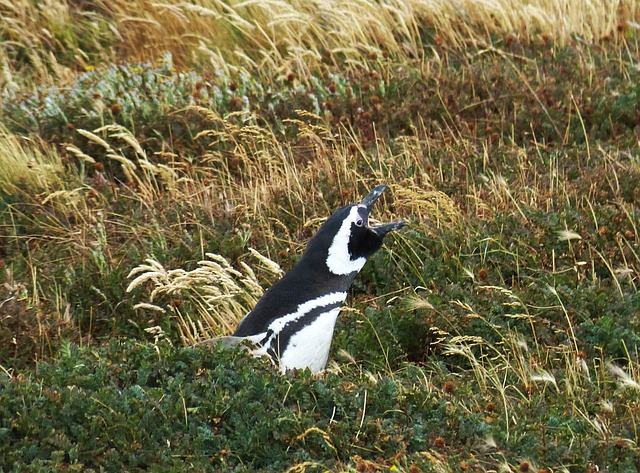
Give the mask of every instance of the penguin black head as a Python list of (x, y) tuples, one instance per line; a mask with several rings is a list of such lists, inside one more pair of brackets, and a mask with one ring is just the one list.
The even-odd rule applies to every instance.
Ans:
[(369, 223), (369, 215), (373, 206), (387, 187), (386, 185), (378, 185), (360, 202), (342, 207), (329, 218), (309, 243), (307, 253), (313, 252), (317, 254), (322, 252), (326, 255), (325, 264), (330, 273), (334, 275), (343, 276), (359, 272), (368, 258), (381, 247), (385, 235), (404, 226), (407, 222), (401, 221), (372, 227)]

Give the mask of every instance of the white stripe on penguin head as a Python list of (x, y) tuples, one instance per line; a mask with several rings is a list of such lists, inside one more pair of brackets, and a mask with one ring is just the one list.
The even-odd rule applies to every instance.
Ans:
[(328, 268), (333, 274), (340, 275), (346, 275), (351, 273), (360, 271), (366, 262), (366, 258), (362, 257), (352, 260), (348, 248), (351, 232), (351, 227), (360, 217), (358, 214), (359, 206), (353, 206), (350, 211), (348, 216), (343, 222), (339, 230), (333, 240), (329, 248), (328, 255), (326, 262)]

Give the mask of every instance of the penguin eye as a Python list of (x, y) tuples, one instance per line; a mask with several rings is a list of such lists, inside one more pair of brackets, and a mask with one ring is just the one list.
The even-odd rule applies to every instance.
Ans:
[(356, 226), (358, 227), (362, 227), (364, 222), (362, 218), (358, 218), (355, 223)]

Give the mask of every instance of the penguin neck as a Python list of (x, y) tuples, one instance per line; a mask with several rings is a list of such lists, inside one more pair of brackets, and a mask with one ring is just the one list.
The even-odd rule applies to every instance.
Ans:
[(354, 271), (344, 274), (336, 274), (331, 271), (327, 265), (326, 258), (316, 257), (309, 253), (305, 253), (298, 262), (285, 277), (291, 278), (302, 282), (309, 287), (321, 288), (323, 290), (339, 292), (347, 292), (359, 271)]

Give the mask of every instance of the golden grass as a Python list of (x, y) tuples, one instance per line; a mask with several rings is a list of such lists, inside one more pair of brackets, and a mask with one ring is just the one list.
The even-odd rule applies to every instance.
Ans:
[[(283, 142), (279, 133), (266, 126), (245, 124), (242, 111), (222, 116), (203, 108), (192, 108), (188, 112), (198, 114), (212, 125), (195, 138), (199, 144), (211, 150), (192, 162), (183, 157), (173, 156), (168, 164), (156, 164), (129, 130), (115, 125), (77, 132), (94, 145), (98, 145), (110, 159), (119, 164), (131, 187), (130, 198), (150, 207), (164, 199), (187, 202), (193, 206), (210, 210), (212, 223), (216, 211), (235, 217), (248, 239), (254, 229), (265, 242), (277, 242), (299, 255), (308, 237), (335, 208), (329, 205), (323, 191), (335, 192), (330, 201), (355, 202), (375, 185), (385, 182), (391, 187), (376, 209), (374, 219), (388, 221), (403, 218), (409, 220), (411, 229), (434, 236), (439, 230), (456, 229), (465, 236), (474, 219), (493, 220), (493, 212), (512, 213), (527, 222), (523, 208), (551, 210), (562, 204), (587, 209), (591, 201), (576, 199), (559, 160), (544, 161), (532, 158), (525, 148), (514, 143), (502, 145), (502, 157), (494, 158), (484, 151), (487, 170), (484, 182), (464, 171), (467, 187), (466, 195), (449, 195), (439, 190), (461, 176), (454, 160), (444, 162), (438, 158), (442, 153), (457, 156), (474, 154), (472, 144), (450, 129), (438, 136), (424, 127), (416, 128), (413, 136), (397, 138), (391, 147), (380, 140), (375, 153), (367, 153), (361, 146), (349, 147), (350, 142), (359, 143), (353, 130), (342, 128), (337, 138), (320, 117), (301, 111), (298, 118), (284, 123), (298, 130), (296, 136)], [(62, 240), (77, 241), (79, 247), (88, 248), (95, 223), (84, 197), (90, 187), (62, 189), (58, 176), (61, 171), (61, 158), (48, 147), (6, 133), (2, 135), (3, 150), (0, 182), (15, 189), (21, 183), (34, 190), (40, 189), (44, 201), (67, 208), (88, 231), (78, 235), (61, 222), (52, 221), (48, 233)], [(250, 309), (255, 298), (217, 310), (203, 297), (212, 295), (194, 286), (191, 296), (198, 306), (197, 323), (191, 317), (179, 315), (184, 342), (191, 343), (211, 335), (229, 333), (236, 322)], [(629, 260), (621, 267), (608, 262), (610, 257), (593, 248), (595, 258), (600, 258), (608, 268), (619, 291), (628, 283), (636, 288), (634, 269), (640, 261), (637, 251), (626, 240), (621, 240), (620, 254), (628, 254)], [(424, 264), (403, 233), (393, 237), (406, 250), (394, 257), (414, 268), (421, 285), (428, 286), (421, 269)], [(507, 179), (491, 171), (498, 159), (513, 159), (520, 171)], [(67, 146), (67, 150), (81, 162), (92, 162), (93, 158), (80, 148)], [(571, 245), (575, 238), (568, 230), (557, 237)], [(629, 207), (626, 215), (636, 235), (637, 229)], [(225, 143), (225, 151), (213, 151), (220, 142)], [(616, 179), (614, 171), (610, 186), (614, 191)], [(268, 247), (264, 250), (267, 257), (274, 258)], [(202, 260), (206, 260), (206, 248), (202, 248)], [(473, 270), (461, 268), (474, 278)], [(616, 168), (606, 159), (605, 166)], [(277, 220), (284, 215), (288, 223)], [(636, 166), (633, 160), (624, 166)], [(515, 267), (520, 271), (516, 254)], [(131, 245), (131, 235), (125, 241)]]
[[(215, 69), (230, 71), (237, 66), (278, 75), (294, 71), (304, 81), (309, 71), (323, 60), (332, 60), (325, 53), (344, 55), (348, 63), (377, 67), (383, 54), (408, 59), (424, 59), (426, 50), (430, 56), (435, 44), (453, 48), (465, 48), (469, 42), (488, 43), (491, 34), (501, 39), (510, 36), (526, 42), (541, 36), (563, 45), (575, 35), (587, 42), (614, 37), (627, 21), (639, 21), (640, 9), (636, 2), (593, 0), (577, 2), (570, 0), (500, 0), (492, 1), (460, 0), (453, 2), (446, 0), (387, 0), (381, 3), (368, 0), (266, 1), (249, 0), (230, 2), (202, 0), (196, 2), (136, 0), (97, 1), (91, 10), (70, 9), (68, 3), (55, 0), (48, 2), (46, 8), (28, 1), (4, 2), (0, 27), (5, 43), (24, 53), (41, 81), (68, 77), (71, 68), (94, 66), (102, 60), (114, 60), (112, 49), (119, 59), (139, 60), (158, 59), (165, 51), (170, 51), (177, 66), (207, 64)], [(0, 49), (0, 57), (7, 64), (0, 76), (5, 87), (16, 87), (22, 63), (13, 62), (8, 50)], [(59, 64), (60, 56), (65, 56), (64, 67)], [(424, 37), (424, 31), (431, 31), (429, 39)]]
[(62, 185), (62, 176), (63, 168), (61, 158), (55, 150), (37, 138), (28, 139), (15, 135), (8, 131), (4, 127), (0, 127), (0, 190), (4, 193), (10, 195), (22, 191), (39, 194), (52, 192), (59, 189)]
[[(127, 288), (127, 293), (150, 282), (152, 286), (147, 302), (138, 303), (134, 308), (138, 310), (173, 313), (176, 317), (184, 345), (192, 345), (219, 335), (231, 333), (244, 315), (250, 311), (264, 292), (252, 268), (244, 261), (240, 263), (240, 269), (235, 269), (226, 258), (208, 252), (205, 259), (198, 262), (198, 267), (190, 271), (179, 268), (167, 270), (162, 264), (152, 258), (148, 258), (145, 263), (131, 270), (128, 277), (132, 280)], [(169, 299), (167, 304), (158, 305), (155, 300), (163, 296), (192, 301), (198, 314), (182, 314), (179, 307), (171, 303), (175, 299)], [(261, 267), (274, 275), (280, 276), (282, 272), (279, 266), (255, 250), (250, 249), (250, 253), (257, 259)]]

